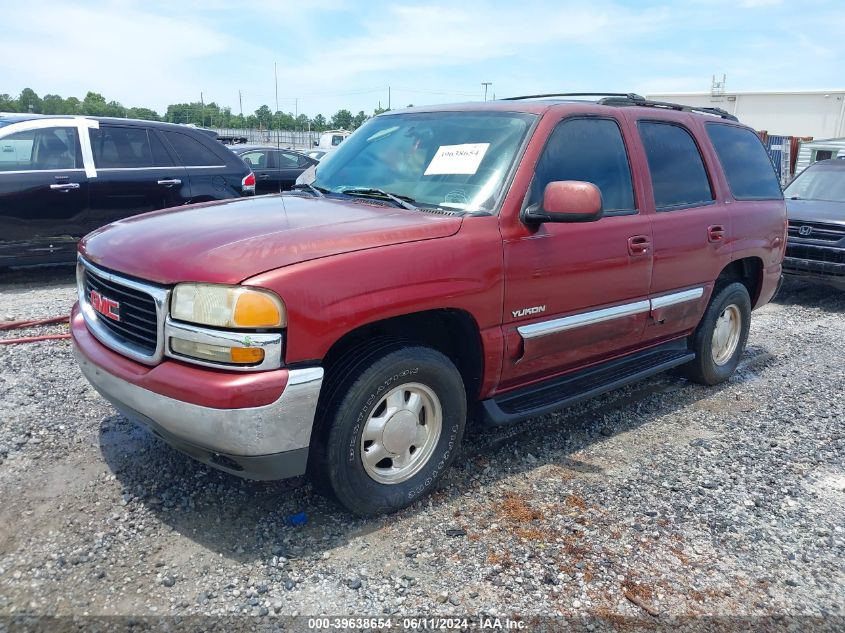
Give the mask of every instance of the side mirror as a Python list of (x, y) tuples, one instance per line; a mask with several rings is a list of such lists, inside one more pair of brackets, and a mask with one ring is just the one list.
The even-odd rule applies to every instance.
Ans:
[(602, 200), (600, 190), (592, 183), (581, 181), (553, 181), (546, 185), (541, 206), (533, 205), (524, 210), (523, 220), (529, 223), (560, 222), (585, 222), (598, 220), (602, 215)]

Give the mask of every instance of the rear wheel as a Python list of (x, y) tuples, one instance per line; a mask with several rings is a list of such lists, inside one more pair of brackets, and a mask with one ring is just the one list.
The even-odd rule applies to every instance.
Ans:
[(395, 349), (373, 358), (356, 375), (336, 376), (323, 412), (327, 423), (317, 441), (322, 443), (318, 468), (325, 485), (344, 506), (357, 514), (370, 515), (399, 510), (430, 492), (455, 457), (463, 434), (466, 416), (466, 396), (461, 376), (451, 361), (441, 353), (428, 348), (415, 346)]
[(746, 345), (750, 325), (751, 307), (750, 299), (747, 289), (742, 283), (734, 282), (717, 292), (711, 301), (693, 337), (693, 350), (696, 354), (696, 358), (681, 369), (690, 380), (707, 385), (714, 385), (725, 381), (733, 374)]

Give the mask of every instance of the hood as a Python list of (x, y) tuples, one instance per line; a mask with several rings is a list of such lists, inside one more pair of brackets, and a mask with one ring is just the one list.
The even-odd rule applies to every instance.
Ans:
[(167, 284), (188, 281), (234, 284), (265, 271), (308, 260), (395, 244), (445, 237), (456, 233), (461, 224), (461, 217), (449, 217), (355, 201), (273, 195), (194, 205), (150, 213), (119, 221), (94, 231), (81, 241), (79, 249), (85, 258), (100, 266), (146, 280)]
[(845, 227), (845, 203), (841, 202), (837, 202), (814, 200), (793, 200), (787, 199), (786, 203), (789, 220), (794, 221), (815, 222), (841, 225)]

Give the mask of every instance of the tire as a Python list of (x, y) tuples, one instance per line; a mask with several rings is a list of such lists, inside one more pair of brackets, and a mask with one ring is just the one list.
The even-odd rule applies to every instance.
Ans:
[(751, 303), (747, 289), (742, 283), (734, 282), (719, 290), (711, 300), (692, 339), (692, 348), (696, 355), (695, 359), (681, 368), (682, 375), (695, 382), (706, 385), (717, 385), (729, 379), (734, 372), (744, 351), (750, 327)]
[(367, 516), (397, 511), (429, 493), (453, 460), (459, 449), (466, 421), (466, 395), (461, 376), (451, 361), (441, 353), (425, 347), (407, 346), (385, 351), (383, 345), (381, 353), (370, 353), (366, 363), (359, 364), (355, 373), (339, 372), (329, 381), (325, 406), (321, 407), (324, 425), (315, 441), (321, 445), (313, 452), (315, 475), (323, 481), (322, 491), (330, 490), (340, 503), (355, 514)]

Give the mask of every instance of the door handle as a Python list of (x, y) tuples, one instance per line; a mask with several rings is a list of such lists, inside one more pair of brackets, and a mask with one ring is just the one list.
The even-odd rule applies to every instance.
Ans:
[(60, 191), (65, 191), (79, 189), (81, 184), (77, 183), (60, 183), (58, 184), (51, 184), (50, 187), (51, 190)]
[(629, 254), (635, 256), (644, 255), (649, 252), (651, 245), (649, 237), (644, 235), (639, 235), (628, 238), (628, 248)]
[(709, 242), (719, 242), (723, 241), (726, 232), (724, 226), (720, 225), (712, 225), (707, 228)]
[(268, 180), (270, 179), (270, 175), (269, 175), (263, 174), (265, 175), (259, 175), (258, 178), (260, 180)]
[(157, 184), (169, 187), (176, 185), (181, 185), (182, 181), (179, 179), (164, 179), (159, 181), (158, 179)]

